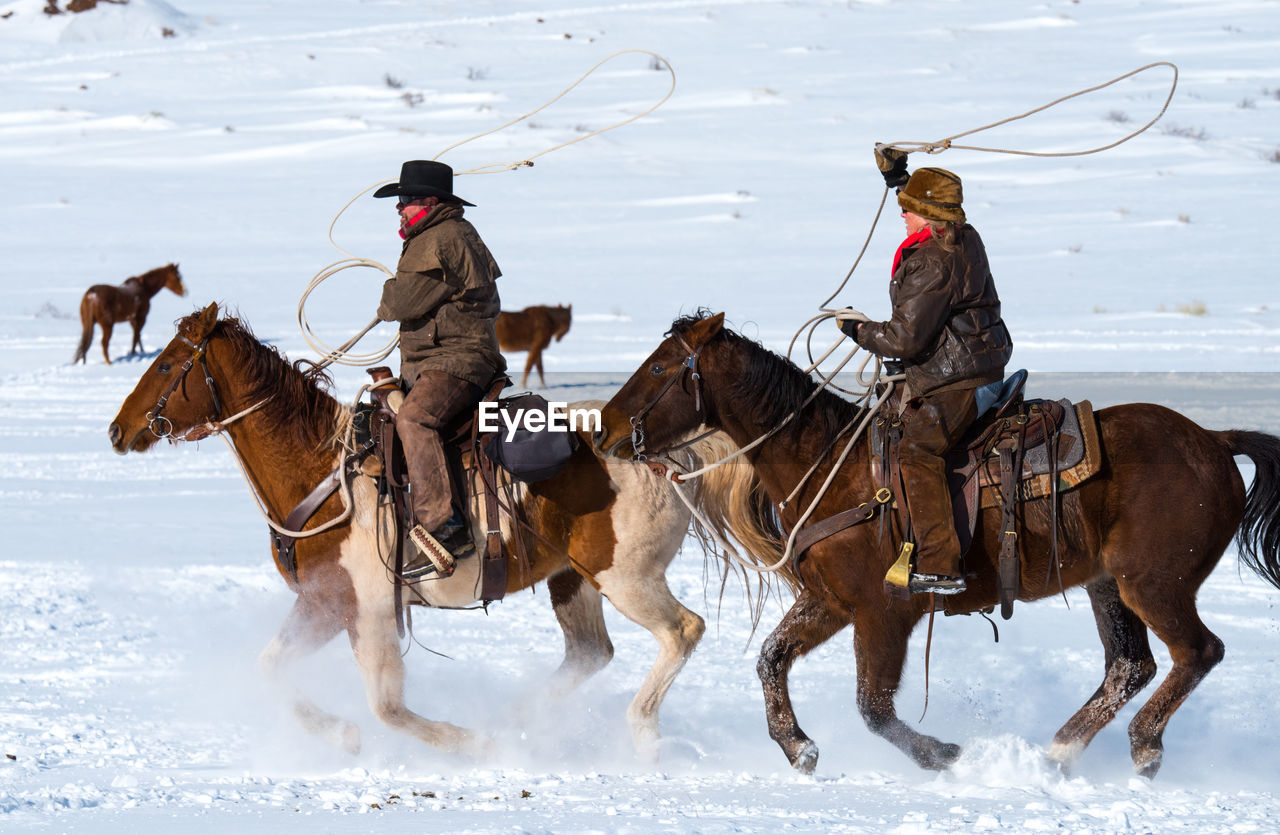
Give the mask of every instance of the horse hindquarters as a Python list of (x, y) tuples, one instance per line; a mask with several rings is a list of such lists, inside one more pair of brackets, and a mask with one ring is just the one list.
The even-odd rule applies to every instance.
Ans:
[(1148, 404), (1133, 404), (1099, 411), (1099, 424), (1108, 466), (1104, 505), (1096, 510), (1102, 520), (1100, 563), (1115, 580), (1121, 601), (1168, 647), (1173, 664), (1171, 671), (1130, 723), (1131, 754), (1137, 772), (1153, 777), (1161, 765), (1163, 732), (1175, 710), (1224, 655), (1224, 643), (1203, 624), (1196, 607), (1196, 592), (1214, 568), (1235, 533), (1245, 509), (1244, 487), (1227, 444), (1215, 433), (1208, 432), (1174, 411)]
[(1150, 647), (1145, 626), (1137, 615), (1122, 602), (1115, 578), (1103, 577), (1088, 583), (1086, 587), (1104, 649), (1104, 681), (1089, 699), (1055, 735), (1048, 757), (1066, 770), (1094, 738), (1134, 696), (1144, 688), (1155, 675), (1156, 666)]

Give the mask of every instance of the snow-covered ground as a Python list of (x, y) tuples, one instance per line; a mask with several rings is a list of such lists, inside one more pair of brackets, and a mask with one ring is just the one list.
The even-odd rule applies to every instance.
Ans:
[[(479, 613), (426, 612), (415, 619), (419, 640), (448, 658), (409, 648), (409, 704), (495, 735), (498, 753), (482, 764), (447, 757), (381, 728), (369, 713), (346, 642), (336, 642), (303, 668), (302, 686), (363, 726), (365, 751), (353, 758), (303, 734), (258, 676), (254, 662), (291, 602), (270, 561), (264, 527), (227, 453), (216, 443), (118, 459), (107, 446), (104, 427), (145, 366), (137, 361), (71, 367), (82, 291), (177, 260), (191, 296), (157, 295), (143, 342), (153, 350), (171, 338), (173, 319), (216, 299), (294, 357), (310, 355), (296, 323), (296, 301), (316, 272), (339, 257), (325, 231), (346, 200), (416, 159), (533, 110), (614, 51), (640, 47), (665, 55), (679, 75), (676, 95), (655, 114), (507, 173), (458, 177), (457, 190), (503, 268), (504, 306), (572, 302), (574, 329), (546, 353), (552, 392), (560, 399), (605, 395), (650, 351), (674, 316), (705, 305), (778, 350), (837, 286), (860, 248), (883, 189), (870, 155), (874, 141), (934, 140), (998, 120), (1157, 60), (1179, 65), (1179, 88), (1164, 120), (1135, 140), (1099, 155), (1040, 159), (954, 150), (925, 160), (963, 175), (969, 216), (986, 238), (1021, 366), (1033, 369), (1036, 393), (1167, 403), (1209, 426), (1280, 430), (1280, 244), (1270, 230), (1280, 206), (1280, 19), (1275, 2), (1076, 2), (737, 0), (400, 0), (281, 3), (133, 0), (78, 15), (44, 16), (45, 0), (0, 1), (0, 289), (0, 514), (0, 831), (440, 830), (627, 831), (856, 830), (1274, 831), (1280, 827), (1280, 726), (1273, 693), (1280, 684), (1280, 592), (1239, 570), (1232, 550), (1199, 597), (1205, 622), (1227, 643), (1227, 657), (1178, 712), (1167, 733), (1165, 767), (1153, 783), (1131, 777), (1124, 710), (1066, 778), (1043, 764), (1043, 745), (1100, 681), (1102, 656), (1084, 595), (1020, 607), (996, 643), (980, 618), (942, 619), (935, 631), (926, 732), (965, 744), (962, 762), (943, 775), (922, 772), (864, 728), (853, 704), (853, 653), (844, 634), (798, 665), (792, 681), (800, 720), (823, 750), (815, 777), (796, 776), (767, 735), (753, 661), (759, 646), (736, 586), (720, 606), (692, 540), (671, 570), (672, 588), (711, 625), (663, 708), (664, 752), (657, 769), (633, 759), (622, 712), (656, 652), (649, 634), (608, 613), (617, 653), (613, 664), (564, 703), (545, 703), (539, 685), (560, 660), (561, 638), (542, 588)], [(666, 93), (669, 78), (644, 55), (618, 57), (551, 109), (443, 157), (458, 169), (520, 159), (641, 111)], [(965, 143), (1044, 152), (1108, 144), (1155, 116), (1171, 76), (1160, 68)], [(348, 269), (321, 285), (306, 307), (310, 326), (335, 345), (373, 318), (379, 274)], [(339, 220), (334, 239), (350, 253), (392, 264), (398, 252), (393, 208), (365, 196)], [(902, 228), (890, 211), (839, 303), (883, 315), (888, 261)], [(903, 718), (918, 718), (925, 699), (921, 634), (899, 700)], [(337, 395), (350, 398), (363, 372), (340, 371)], [(116, 329), (113, 357), (128, 347), (127, 327)]]

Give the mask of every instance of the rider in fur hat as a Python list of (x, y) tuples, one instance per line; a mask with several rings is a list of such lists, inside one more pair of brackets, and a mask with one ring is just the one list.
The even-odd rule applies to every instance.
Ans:
[(889, 291), (893, 316), (886, 322), (841, 321), (840, 328), (863, 348), (878, 356), (901, 359), (906, 377), (902, 436), (899, 447), (900, 464), (917, 552), (916, 564), (906, 591), (953, 594), (966, 588), (945, 473), (945, 455), (976, 419), (975, 389), (1001, 379), (1012, 352), (1012, 340), (1001, 317), (1000, 304), (982, 241), (975, 229), (966, 222), (961, 181), (953, 172), (938, 168), (922, 168), (907, 177), (905, 153), (885, 147), (875, 152), (887, 184), (900, 187), (897, 196), (907, 235), (895, 254)]

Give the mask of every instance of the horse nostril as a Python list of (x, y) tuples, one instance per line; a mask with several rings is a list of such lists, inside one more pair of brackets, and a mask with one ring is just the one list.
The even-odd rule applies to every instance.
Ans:
[(602, 445), (605, 437), (605, 433), (603, 427), (600, 427), (595, 430), (593, 434), (593, 444), (596, 450), (602, 450)]
[(108, 429), (108, 434), (110, 443), (114, 447), (118, 446), (122, 438), (122, 431), (118, 424), (112, 423)]

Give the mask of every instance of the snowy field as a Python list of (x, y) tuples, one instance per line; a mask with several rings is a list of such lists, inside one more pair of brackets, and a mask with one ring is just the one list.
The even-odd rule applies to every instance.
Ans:
[[(162, 347), (179, 316), (219, 300), (293, 358), (311, 355), (297, 327), (296, 302), (315, 273), (342, 256), (325, 239), (332, 217), (358, 192), (420, 158), (535, 109), (614, 51), (642, 47), (664, 55), (679, 75), (675, 96), (653, 115), (506, 173), (458, 177), (456, 188), (503, 269), (503, 306), (573, 303), (574, 328), (546, 354), (552, 399), (607, 396), (653, 347), (676, 314), (725, 309), (731, 325), (779, 350), (841, 281), (863, 242), (883, 189), (870, 154), (874, 141), (931, 141), (1007, 117), (1154, 61), (1174, 61), (1182, 73), (1168, 115), (1144, 135), (1101, 155), (1041, 159), (955, 150), (922, 160), (964, 176), (968, 216), (984, 235), (1016, 345), (1014, 364), (1032, 369), (1034, 394), (1169, 404), (1209, 427), (1280, 431), (1280, 245), (1270, 228), (1280, 208), (1280, 7), (1272, 0), (1227, 2), (842, 0), (469, 0), (278, 3), (134, 0), (78, 15), (44, 16), (45, 0), (0, 1), (0, 291), (0, 520), (0, 832), (443, 831), (866, 831), (1273, 832), (1280, 829), (1280, 592), (1240, 569), (1233, 548), (1199, 595), (1203, 619), (1226, 643), (1226, 657), (1173, 718), (1156, 781), (1131, 776), (1124, 709), (1065, 777), (1042, 758), (1054, 731), (1100, 683), (1103, 656), (1083, 593), (1018, 608), (997, 643), (981, 618), (938, 620), (923, 731), (966, 746), (950, 772), (924, 773), (863, 727), (853, 700), (854, 662), (847, 632), (798, 664), (792, 679), (799, 720), (823, 752), (814, 777), (796, 775), (767, 735), (754, 667), (758, 649), (738, 586), (718, 604), (716, 570), (690, 540), (669, 574), (676, 596), (708, 619), (708, 632), (663, 705), (664, 756), (656, 768), (633, 757), (623, 712), (656, 653), (652, 638), (605, 607), (617, 654), (609, 667), (566, 700), (548, 704), (540, 691), (563, 646), (544, 588), (478, 612), (418, 612), (418, 646), (407, 646), (409, 706), (492, 734), (498, 746), (484, 763), (445, 756), (381, 727), (369, 712), (346, 641), (335, 641), (300, 670), (301, 687), (363, 728), (364, 751), (352, 757), (304, 734), (258, 674), (255, 660), (292, 602), (270, 561), (265, 528), (225, 448), (215, 442), (117, 458), (104, 431), (146, 361), (104, 363), (95, 341), (87, 365), (71, 366), (82, 291), (176, 260), (191, 294), (156, 296), (143, 344)], [(459, 169), (522, 159), (643, 110), (665, 94), (670, 78), (643, 55), (618, 57), (551, 109), (442, 157)], [(1041, 151), (1075, 151), (1116, 141), (1158, 113), (1172, 74), (1161, 68), (965, 143)], [(306, 307), (312, 328), (336, 345), (373, 318), (380, 275), (351, 269), (325, 282)], [(398, 251), (393, 207), (365, 196), (341, 218), (333, 236), (350, 253), (393, 265)], [(885, 315), (888, 262), (903, 230), (889, 211), (839, 303)], [(898, 709), (912, 723), (924, 709), (923, 632), (914, 643)], [(342, 369), (334, 393), (349, 401), (364, 372)], [(125, 353), (129, 329), (117, 327), (111, 356)], [(765, 633), (784, 611), (775, 600), (762, 619)]]

